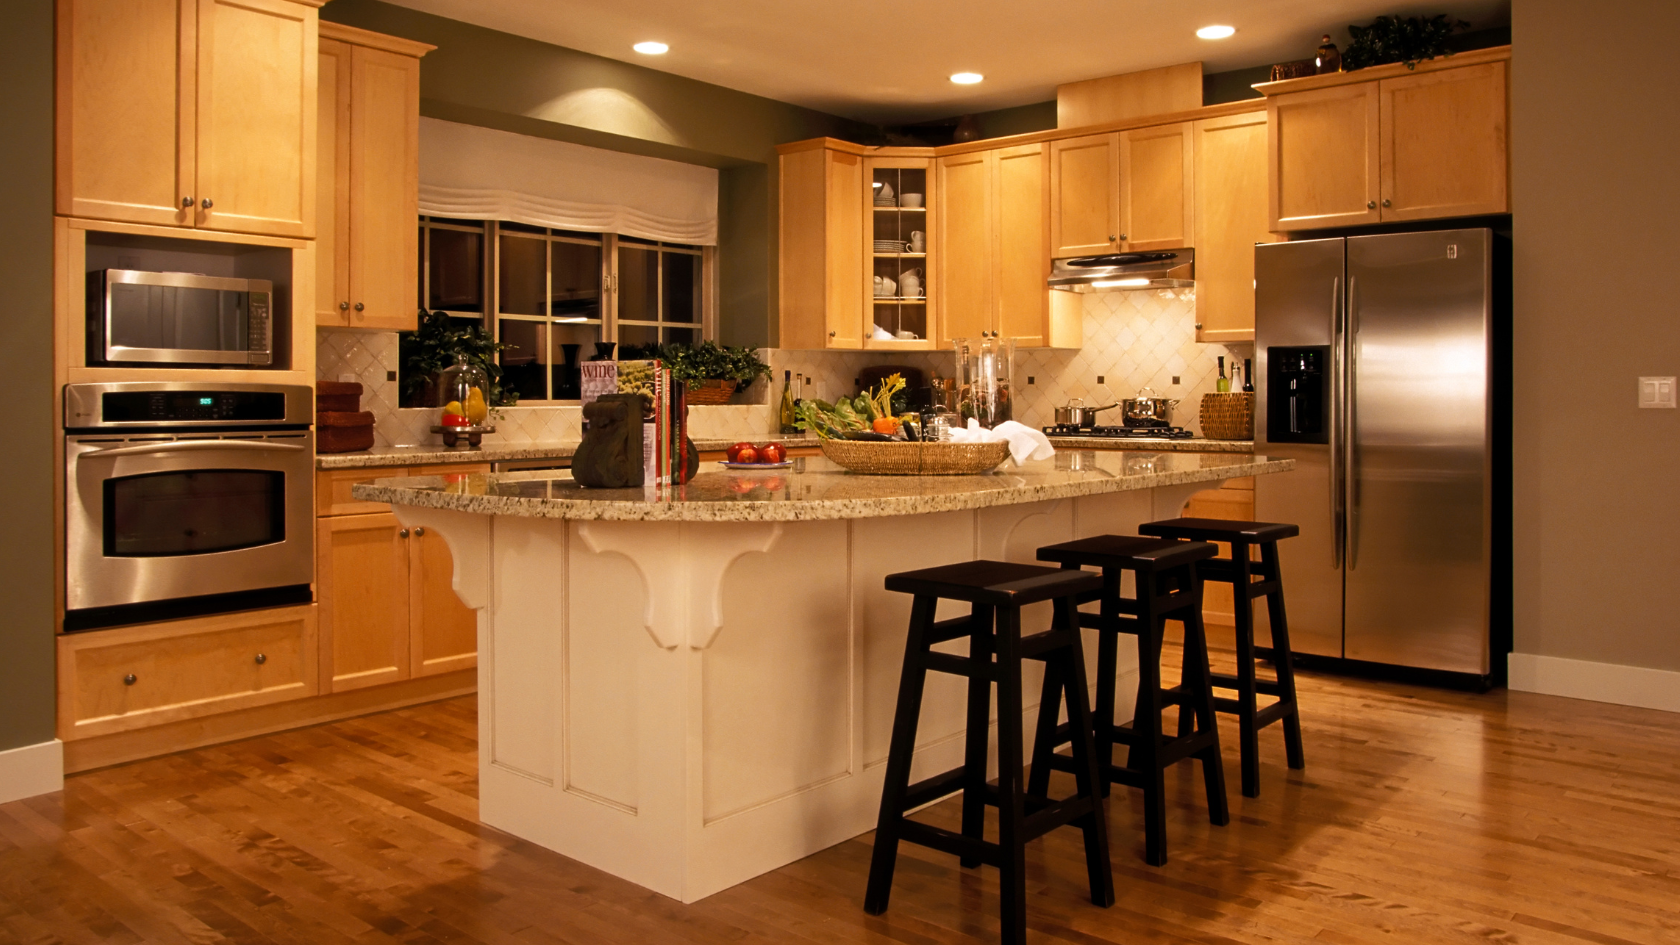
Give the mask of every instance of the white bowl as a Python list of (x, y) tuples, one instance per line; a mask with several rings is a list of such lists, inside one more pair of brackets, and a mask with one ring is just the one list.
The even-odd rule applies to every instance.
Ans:
[(899, 205), (908, 208), (919, 208), (923, 206), (923, 195), (919, 193), (904, 193), (899, 198)]

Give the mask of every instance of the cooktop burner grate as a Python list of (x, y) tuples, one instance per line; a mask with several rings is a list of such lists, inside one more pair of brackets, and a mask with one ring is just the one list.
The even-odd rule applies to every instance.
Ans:
[(1127, 438), (1182, 439), (1193, 438), (1194, 434), (1185, 428), (1161, 426), (1149, 427), (1097, 426), (1086, 428), (1066, 424), (1046, 426), (1042, 431), (1049, 436), (1128, 439)]

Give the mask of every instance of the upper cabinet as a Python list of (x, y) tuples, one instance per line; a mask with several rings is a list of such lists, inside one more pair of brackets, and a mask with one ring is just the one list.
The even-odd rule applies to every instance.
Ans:
[(1121, 245), (1120, 212), (1120, 140), (1117, 132), (1050, 141), (1051, 257), (1059, 258), (1117, 252)]
[(863, 346), (864, 320), (862, 283), (866, 272), (863, 255), (865, 194), (863, 150), (828, 138), (782, 146), (779, 162), (779, 267), (779, 347), (799, 349), (857, 349)]
[(949, 294), (937, 291), (935, 270), (940, 254), (933, 233), (945, 231), (935, 219), (937, 213), (942, 221), (945, 196), (944, 182), (934, 180), (933, 161), (927, 157), (870, 157), (864, 160), (864, 205), (860, 208), (866, 222), (860, 254), (868, 261), (855, 278), (870, 320), (864, 327), (863, 347), (872, 349), (931, 350), (940, 299), (950, 300)]
[(1050, 141), (1051, 257), (1058, 258), (1125, 251), (1181, 248), (1189, 244), (1193, 220), (1193, 143), (1190, 123), (1177, 123)]
[(303, 238), (314, 237), (318, 1), (308, 0), (58, 0), (56, 212), (66, 216)]
[(1197, 341), (1223, 343), (1254, 340), (1254, 244), (1278, 239), (1268, 231), (1267, 192), (1267, 122), (1264, 110), (1201, 120), (1194, 123), (1195, 181), (1195, 217)]
[(417, 320), (418, 248), (415, 233), (418, 203), (419, 58), (434, 47), (330, 23), (320, 24), (317, 161), (318, 171), (316, 321), (319, 326), (413, 331)]
[(1265, 84), (1270, 133), (1269, 226), (1276, 232), (1509, 212), (1507, 90), (1508, 47), (1428, 61), (1409, 71), (1399, 64), (1350, 73)]

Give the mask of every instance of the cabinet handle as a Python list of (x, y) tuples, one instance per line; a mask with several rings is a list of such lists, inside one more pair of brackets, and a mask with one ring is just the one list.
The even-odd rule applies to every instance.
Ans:
[(210, 210), (213, 206), (213, 200), (207, 197), (202, 199), (201, 205), (204, 210)]
[(413, 529), (413, 535), (416, 537), (423, 537), (425, 533), (424, 526), (418, 526)]
[(404, 528), (399, 531), (398, 536), (404, 539), (408, 538), (410, 533), (408, 528)]
[(1377, 205), (1374, 201), (1368, 201), (1367, 205), (1368, 209), (1375, 209)]
[(137, 675), (131, 673), (124, 676), (123, 681), (125, 685), (133, 686), (137, 681)]
[(190, 195), (182, 197), (182, 206), (184, 209), (192, 207), (195, 201)]
[(347, 311), (350, 307), (348, 301), (341, 301), (338, 305), (339, 311)]
[(1391, 207), (1391, 201), (1385, 198), (1381, 202), (1382, 206), (1385, 208)]
[(259, 665), (265, 664), (267, 660), (266, 654), (261, 653), (255, 655), (255, 662)]
[(364, 311), (364, 304), (360, 302), (354, 304), (355, 311), (360, 312)]

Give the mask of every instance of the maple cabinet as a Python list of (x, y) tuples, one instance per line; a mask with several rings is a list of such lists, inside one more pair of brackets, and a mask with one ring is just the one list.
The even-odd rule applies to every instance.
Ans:
[(862, 346), (870, 350), (932, 350), (941, 308), (947, 298), (940, 272), (942, 245), (937, 235), (943, 232), (944, 184), (937, 179), (932, 158), (916, 155), (880, 155), (864, 158), (862, 208), (865, 221), (861, 251), (866, 263), (857, 276), (866, 316)]
[(1106, 133), (1050, 141), (1051, 256), (1056, 258), (1118, 252), (1122, 241), (1120, 223), (1120, 145), (1118, 133)]
[(60, 0), (57, 6), (56, 212), (64, 216), (301, 238), (315, 236), (317, 0)]
[(801, 349), (861, 349), (865, 332), (864, 295), (859, 286), (864, 276), (865, 205), (864, 162), (861, 148), (826, 138), (780, 147), (778, 185), (778, 299), (779, 347)]
[(1341, 75), (1316, 77), (1265, 84), (1269, 125), (1269, 227), (1277, 232), (1509, 212), (1507, 71), (1509, 47), (1423, 62), (1410, 72), (1403, 65), (1383, 66)]
[(1267, 119), (1264, 110), (1203, 120), (1194, 123), (1196, 289), (1197, 341), (1222, 343), (1254, 340), (1254, 244), (1278, 239), (1269, 230), (1267, 203)]
[(349, 487), (358, 481), (414, 475), (466, 475), (489, 471), (483, 464), (454, 464), (449, 466), (344, 470), (318, 473), (317, 491), (320, 515), (317, 521), (317, 597), (320, 610), (322, 691), (338, 692), (476, 666), (477, 614), (460, 602), (451, 587), (453, 560), (444, 539), (421, 528), (407, 528), (384, 506), (348, 499)]
[(412, 331), (417, 323), (418, 248), (414, 228), (418, 213), (419, 58), (434, 47), (330, 23), (321, 23), (319, 49), (317, 164), (318, 168), (316, 321), (319, 326)]
[(1189, 122), (1161, 125), (1050, 141), (1050, 255), (1055, 258), (1132, 251), (1181, 248), (1189, 244), (1193, 222), (1193, 139)]

